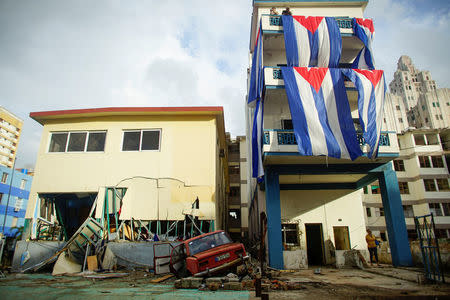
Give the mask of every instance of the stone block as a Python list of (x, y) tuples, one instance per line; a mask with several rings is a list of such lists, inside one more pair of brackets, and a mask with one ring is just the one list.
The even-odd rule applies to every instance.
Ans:
[(178, 289), (182, 288), (182, 280), (180, 279), (176, 280), (175, 279), (174, 286), (174, 287)]
[(227, 290), (242, 290), (242, 284), (239, 282), (227, 282), (225, 283), (224, 284), (224, 289)]

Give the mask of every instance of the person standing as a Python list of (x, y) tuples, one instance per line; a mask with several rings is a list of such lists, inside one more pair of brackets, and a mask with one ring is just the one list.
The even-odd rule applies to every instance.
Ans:
[(375, 261), (377, 264), (377, 266), (379, 266), (377, 250), (376, 238), (372, 233), (370, 229), (367, 229), (367, 234), (365, 238), (367, 243), (370, 257), (370, 262), (372, 267), (373, 265), (373, 257), (375, 257)]

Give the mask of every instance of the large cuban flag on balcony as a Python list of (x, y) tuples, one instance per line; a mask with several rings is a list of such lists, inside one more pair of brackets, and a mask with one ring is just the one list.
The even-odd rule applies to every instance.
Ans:
[(257, 100), (255, 110), (253, 122), (252, 135), (252, 178), (261, 178), (264, 174), (262, 159), (263, 135), (262, 137), (263, 131), (263, 114), (264, 108), (262, 100)]
[(282, 20), (284, 33), (287, 63), (288, 66), (311, 67), (332, 67), (337, 68), (340, 60), (342, 48), (342, 40), (339, 27), (334, 17), (316, 17), (290, 16), (282, 15)]
[(349, 104), (344, 84), (343, 75), (340, 69), (290, 67), (282, 67), (282, 71), (294, 129), (294, 133), (297, 141), (299, 153), (306, 156), (315, 156), (324, 155), (337, 158), (355, 159), (362, 154), (353, 123)]
[(264, 81), (263, 74), (263, 62), (262, 64), (263, 56), (263, 51), (262, 32), (261, 21), (260, 26), (258, 32), (254, 49), (252, 63), (250, 81), (250, 86), (248, 96), (248, 104), (254, 105), (255, 101), (262, 98), (262, 94)]
[(367, 157), (371, 158), (376, 157), (378, 153), (379, 142), (383, 117), (383, 111), (386, 89), (384, 74), (383, 70), (370, 70), (348, 69), (343, 69), (342, 71), (355, 85), (358, 91), (358, 106), (359, 118), (363, 131), (363, 136), (370, 149)]
[(364, 47), (359, 53), (353, 63), (351, 68), (360, 69), (375, 69), (375, 63), (373, 55), (372, 47), (372, 43), (374, 35), (374, 27), (372, 19), (353, 18), (352, 22), (355, 35), (357, 37), (364, 43)]

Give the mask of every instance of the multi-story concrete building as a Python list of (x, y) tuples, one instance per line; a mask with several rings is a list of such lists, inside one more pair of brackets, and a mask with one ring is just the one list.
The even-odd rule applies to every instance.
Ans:
[(18, 233), (19, 228), (24, 226), (25, 218), (25, 213), (28, 201), (32, 180), (33, 177), (27, 174), (27, 170), (16, 170), (0, 165), (0, 174), (1, 178), (0, 183), (0, 232), (4, 232), (5, 236), (11, 237)]
[[(247, 139), (252, 146), (248, 153), (258, 153), (258, 147), (252, 142), (252, 133), (262, 118), (263, 128), (262, 166), (265, 174), (259, 180), (251, 179), (251, 166), (256, 164), (254, 154), (248, 170), (249, 212), (249, 237), (255, 241), (260, 238), (261, 222), (265, 215), (267, 219), (267, 232), (266, 239), (268, 262), (270, 266), (282, 269), (334, 263), (339, 264), (344, 251), (352, 249), (366, 251), (364, 214), (361, 200), (364, 186), (378, 180), (380, 184), (385, 213), (388, 219), (391, 247), (395, 266), (412, 264), (397, 179), (390, 162), (399, 156), (395, 125), (390, 115), (383, 124), (378, 157), (373, 159), (363, 156), (353, 160), (300, 154), (293, 120), (299, 116), (293, 114), (290, 108), (285, 79), (280, 67), (287, 64), (283, 23), (280, 17), (270, 12), (273, 6), (279, 13), (289, 6), (292, 14), (303, 20), (311, 16), (335, 17), (342, 39), (342, 52), (338, 68), (349, 68), (363, 46), (356, 36), (352, 24), (352, 17), (361, 18), (368, 1), (363, 0), (335, 1), (264, 1), (254, 0), (250, 46), (250, 51), (256, 62), (262, 61), (264, 75), (261, 99), (255, 107), (247, 105)], [(347, 99), (350, 106), (348, 114), (354, 119), (356, 130), (360, 129), (358, 122), (358, 91), (350, 82), (345, 82), (346, 96), (338, 97)], [(359, 137), (361, 150), (367, 150), (364, 140)], [(264, 104), (262, 117), (258, 117), (258, 108)], [(262, 55), (258, 57), (257, 48), (262, 49)], [(249, 71), (249, 86), (253, 85)], [(403, 114), (394, 114), (398, 118), (404, 118)], [(301, 86), (298, 90), (313, 88)], [(254, 140), (258, 141), (257, 135), (253, 134)], [(296, 40), (299, 45), (304, 42)]]
[[(408, 232), (409, 239), (414, 239), (417, 235), (415, 229), (413, 217), (434, 213), (437, 235), (441, 237), (450, 237), (450, 213), (449, 209), (450, 201), (449, 178), (449, 131), (450, 103), (449, 88), (438, 89), (429, 71), (421, 71), (417, 70), (408, 56), (401, 56), (398, 62), (398, 68), (390, 85), (391, 94), (387, 94), (385, 106), (385, 124), (396, 130), (400, 149), (399, 157), (393, 161), (394, 167), (397, 174)], [(374, 183), (364, 189), (363, 203), (366, 214), (366, 226), (386, 240), (386, 226), (380, 192), (378, 183)]]
[[(105, 108), (36, 112), (30, 113), (31, 118), (44, 126), (26, 215), (27, 221), (42, 219), (45, 224), (57, 224), (62, 227), (65, 238), (70, 238), (90, 213), (95, 202), (95, 219), (108, 221), (105, 226), (109, 232), (118, 231), (124, 222), (133, 227), (147, 226), (147, 230), (159, 235), (186, 236), (224, 227), (225, 193), (228, 188), (225, 133), (222, 107), (135, 107), (131, 108)], [(39, 232), (28, 232), (32, 235)]]
[(14, 162), (16, 157), (17, 149), (22, 128), (23, 124), (23, 120), (22, 120), (4, 108), (0, 106), (0, 165), (7, 166), (5, 167), (13, 168)]
[[(409, 126), (419, 128), (425, 127), (432, 128), (448, 128), (450, 125), (450, 95), (448, 89), (438, 89), (435, 81), (433, 80), (429, 71), (419, 71), (414, 65), (410, 57), (404, 55), (399, 58), (396, 72), (394, 74), (394, 78), (389, 85), (391, 94), (401, 97), (403, 101), (403, 108), (407, 113), (407, 119), (402, 120), (408, 122)], [(403, 131), (402, 126), (399, 127), (400, 131)]]
[(238, 136), (234, 139), (227, 133), (228, 155), (228, 166), (229, 182), (230, 188), (227, 199), (227, 206), (228, 214), (226, 228), (233, 240), (241, 240), (244, 238), (248, 237), (248, 219), (247, 196), (247, 166), (246, 141), (244, 136)]

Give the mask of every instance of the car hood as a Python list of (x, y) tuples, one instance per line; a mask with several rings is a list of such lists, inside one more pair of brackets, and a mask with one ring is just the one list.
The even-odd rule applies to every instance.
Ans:
[(221, 254), (221, 253), (242, 249), (244, 248), (242, 244), (240, 243), (231, 243), (223, 245), (204, 251), (196, 254), (192, 256), (195, 257), (200, 260), (209, 257)]

